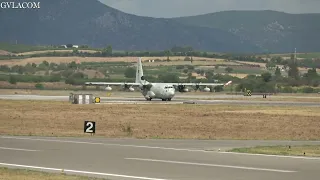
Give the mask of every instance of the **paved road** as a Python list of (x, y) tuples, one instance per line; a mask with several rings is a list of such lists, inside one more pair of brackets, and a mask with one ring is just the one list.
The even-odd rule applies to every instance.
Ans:
[[(145, 140), (123, 139), (83, 138), (55, 138), (33, 137), (16, 137), (4, 136), (0, 138), (0, 166), (19, 168), (34, 168), (38, 169), (51, 168), (45, 171), (61, 171), (62, 168), (67, 173), (108, 178), (114, 180), (122, 179), (123, 180), (131, 179), (168, 180), (211, 180), (215, 179), (224, 180), (254, 180), (258, 179), (262, 180), (277, 179), (287, 180), (318, 179), (320, 175), (320, 158), (305, 158), (307, 157), (294, 158), (274, 156), (251, 155), (232, 153), (218, 152), (217, 149), (223, 150), (234, 147), (244, 146), (267, 145), (283, 144), (290, 145), (307, 143), (296, 141), (292, 142), (286, 141), (219, 141), (183, 140)], [(310, 144), (320, 144), (320, 142), (307, 142)], [(204, 151), (210, 149), (214, 151)]]
[[(279, 101), (260, 101), (254, 100), (256, 101), (244, 100), (202, 100), (186, 98), (178, 97), (169, 102), (164, 102), (168, 104), (185, 103), (208, 104), (231, 104), (244, 105), (242, 104), (251, 105), (257, 105), (278, 106), (303, 106), (316, 107), (320, 107), (320, 102), (301, 102)], [(0, 95), (0, 99), (4, 99), (27, 100), (50, 100), (63, 101), (67, 101), (69, 100), (69, 96), (50, 96), (30, 95)], [(104, 103), (125, 103), (123, 104), (132, 103), (164, 103), (163, 101), (159, 100), (156, 99), (151, 101), (147, 101), (142, 97), (140, 98), (136, 97), (132, 98), (124, 97), (101, 97), (101, 102)], [(192, 96), (196, 98), (198, 96)]]

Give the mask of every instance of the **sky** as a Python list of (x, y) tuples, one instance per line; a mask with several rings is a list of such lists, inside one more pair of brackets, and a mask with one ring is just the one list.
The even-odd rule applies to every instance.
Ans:
[(320, 0), (98, 0), (107, 5), (120, 10), (124, 12), (141, 16), (158, 17), (170, 18), (173, 17), (189, 16), (210, 13), (229, 10), (272, 10), (284, 12), (289, 13), (320, 13)]

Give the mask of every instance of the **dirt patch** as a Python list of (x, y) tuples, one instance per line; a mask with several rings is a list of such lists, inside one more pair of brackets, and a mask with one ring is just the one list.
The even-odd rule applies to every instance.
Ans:
[(8, 55), (13, 54), (7, 51), (1, 50), (0, 50), (0, 55), (5, 55), (3, 56)]
[(157, 104), (147, 105), (127, 105), (111, 104), (73, 105), (66, 102), (26, 101), (16, 101), (0, 100), (1, 105), (0, 118), (2, 124), (0, 127), (0, 134), (19, 135), (74, 136), (85, 136), (83, 133), (83, 124), (84, 120), (91, 120), (96, 121), (97, 125), (96, 130), (96, 136), (113, 137), (160, 138), (215, 139), (269, 139), (312, 140), (319, 139), (320, 135), (320, 113), (317, 108), (305, 107), (269, 107), (241, 106), (213, 105), (161, 105)]
[[(34, 180), (38, 179), (45, 180), (53, 180), (51, 179), (58, 180), (88, 180), (88, 177), (75, 175), (67, 175), (63, 173), (52, 173), (37, 171), (31, 170), (4, 168), (6, 167), (0, 167), (0, 179), (3, 180)], [(90, 178), (90, 180), (109, 180), (107, 179), (102, 179), (94, 178)]]
[(87, 75), (89, 76), (87, 77), (91, 79), (92, 78), (105, 78), (105, 75), (99, 71), (95, 70), (87, 69), (84, 70), (79, 72), (82, 72)]
[(231, 76), (240, 78), (244, 78), (250, 74), (235, 73), (222, 73), (220, 74), (226, 75), (226, 74)]

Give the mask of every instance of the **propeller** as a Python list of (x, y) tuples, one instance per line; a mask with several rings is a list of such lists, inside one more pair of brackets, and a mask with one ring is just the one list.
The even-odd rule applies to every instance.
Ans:
[(152, 86), (152, 84), (147, 81), (144, 76), (141, 76), (141, 80), (143, 85), (142, 86), (142, 90), (145, 90), (150, 91), (150, 90)]
[(201, 83), (196, 83), (195, 87), (193, 88), (195, 91), (199, 90), (200, 86), (199, 84)]
[(150, 90), (152, 86), (152, 84), (144, 84), (143, 87), (144, 91), (145, 90), (151, 91)]

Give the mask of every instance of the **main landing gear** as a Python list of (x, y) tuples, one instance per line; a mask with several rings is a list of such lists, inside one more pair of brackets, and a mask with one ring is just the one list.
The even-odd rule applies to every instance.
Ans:
[[(162, 99), (162, 101), (171, 101), (171, 98), (167, 98), (169, 99)], [(153, 99), (151, 98), (145, 98), (147, 101), (151, 101)]]

